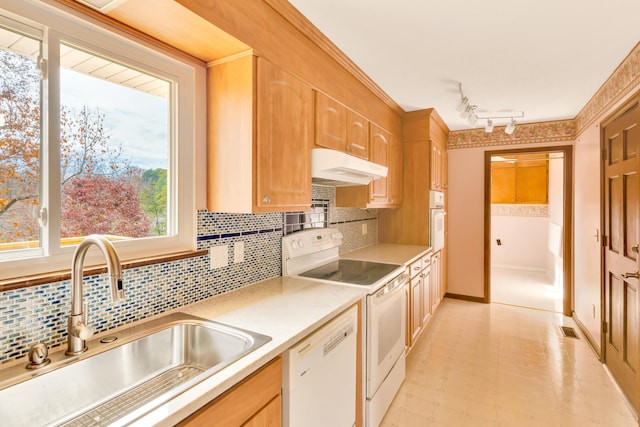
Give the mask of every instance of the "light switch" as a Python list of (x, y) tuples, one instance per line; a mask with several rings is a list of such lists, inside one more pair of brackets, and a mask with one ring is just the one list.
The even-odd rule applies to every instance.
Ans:
[(220, 268), (228, 265), (228, 245), (222, 245), (220, 246), (214, 246), (209, 248), (210, 264), (210, 269)]

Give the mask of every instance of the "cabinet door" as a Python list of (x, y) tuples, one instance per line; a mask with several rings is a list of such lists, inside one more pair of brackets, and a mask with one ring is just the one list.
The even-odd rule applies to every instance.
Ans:
[(345, 152), (347, 148), (347, 110), (343, 105), (320, 92), (315, 92), (315, 144), (323, 147)]
[[(370, 122), (370, 139), (371, 161), (380, 165), (389, 166), (389, 132)], [(371, 181), (370, 185), (370, 197), (372, 203), (386, 204), (388, 195), (387, 188), (387, 178), (382, 178)]]
[(257, 211), (276, 211), (286, 207), (296, 210), (307, 210), (311, 204), (311, 177), (310, 152), (312, 144), (312, 129), (311, 125), (312, 111), (312, 89), (301, 81), (263, 59), (259, 58), (258, 65), (257, 126), (256, 157), (256, 179), (255, 198)]
[(387, 179), (388, 193), (388, 204), (394, 206), (400, 206), (402, 199), (402, 184), (403, 186), (402, 177), (403, 177), (402, 172), (402, 143), (398, 138), (390, 134), (389, 137), (389, 171)]
[(514, 163), (493, 163), (491, 170), (491, 203), (510, 204), (516, 202), (516, 169)]
[(208, 427), (214, 425), (218, 427), (236, 427), (248, 422), (248, 425), (273, 426), (280, 426), (279, 422), (275, 424), (251, 424), (253, 417), (258, 416), (256, 422), (263, 420), (279, 420), (281, 416), (281, 402), (280, 398), (282, 373), (282, 361), (279, 357), (269, 363), (258, 371), (200, 409), (184, 420), (178, 423), (178, 427)]
[(435, 312), (435, 310), (440, 301), (441, 297), (441, 261), (440, 251), (436, 253), (431, 256), (431, 313)]
[(410, 345), (413, 346), (421, 329), (422, 311), (421, 313), (422, 297), (422, 277), (419, 275), (410, 280), (411, 296), (411, 312), (410, 321), (411, 341)]
[(422, 292), (422, 302), (421, 306), (422, 312), (422, 321), (423, 327), (429, 319), (432, 313), (431, 294), (431, 277), (430, 268), (425, 268), (421, 274), (423, 287)]
[(432, 141), (430, 143), (430, 176), (431, 186), (430, 184), (432, 190), (438, 190), (438, 191), (442, 189), (442, 149), (439, 143)]
[(281, 413), (282, 400), (279, 394), (249, 420), (241, 426), (243, 427), (281, 427), (282, 423), (282, 411)]
[(348, 153), (368, 160), (370, 156), (369, 139), (369, 124), (367, 120), (359, 114), (347, 109), (346, 116), (347, 125), (346, 132), (346, 141), (347, 139), (346, 149)]

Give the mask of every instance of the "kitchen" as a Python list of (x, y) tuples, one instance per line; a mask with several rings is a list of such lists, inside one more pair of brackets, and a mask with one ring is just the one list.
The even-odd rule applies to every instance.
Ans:
[[(159, 39), (174, 44), (178, 50), (187, 51), (216, 67), (215, 60), (243, 52), (250, 46), (263, 57), (318, 87), (332, 99), (338, 99), (348, 106), (349, 111), (357, 112), (395, 138), (402, 134), (401, 111), (395, 107), (393, 102), (364, 76), (356, 79), (357, 71), (347, 72), (343, 65), (327, 60), (328, 54), (301, 34), (297, 26), (305, 28), (305, 23), (295, 14), (288, 16), (289, 22), (267, 4), (281, 6), (278, 1), (260, 3), (256, 9), (248, 11), (232, 2), (220, 2), (220, 9), (213, 12), (198, 4), (189, 4), (192, 11), (168, 1), (166, 8), (179, 7), (166, 15), (158, 14), (165, 22), (156, 23), (143, 11), (135, 9), (136, 2), (124, 3), (133, 10), (112, 10), (118, 19)], [(286, 211), (295, 211), (310, 198), (305, 194), (302, 202), (260, 197), (253, 207), (251, 181), (253, 161), (249, 158), (233, 157), (233, 162), (228, 161), (230, 153), (220, 152), (218, 162), (234, 163), (245, 170), (225, 171), (222, 164), (214, 170), (243, 176), (237, 185), (208, 188), (213, 194), (205, 194), (205, 188), (197, 187), (193, 212), (197, 211), (197, 250), (204, 251), (213, 246), (225, 246), (235, 254), (237, 246), (241, 261), (213, 271), (209, 270), (207, 253), (201, 253), (196, 257), (138, 268), (131, 276), (138, 282), (157, 281), (159, 300), (166, 299), (168, 306), (160, 309), (176, 308), (200, 299), (281, 275), (280, 238), (282, 234), (282, 214), (270, 213), (281, 209), (272, 205), (281, 203)], [(375, 243), (380, 220), (375, 213), (359, 209), (340, 211), (334, 215), (337, 227), (346, 237), (345, 252)], [(207, 44), (196, 46), (187, 37), (191, 25), (195, 27), (204, 28), (217, 37), (221, 30), (243, 41), (228, 40), (232, 50), (211, 53)], [(459, 181), (446, 182), (446, 177), (461, 174), (443, 171), (436, 185), (452, 192), (450, 204), (455, 200), (450, 186), (455, 186), (464, 195), (467, 187), (460, 189)], [(365, 200), (361, 207), (378, 207), (399, 203), (398, 198), (386, 197), (378, 192), (374, 201)], [(239, 149), (251, 146), (251, 135), (238, 135), (237, 156), (252, 155)], [(295, 335), (300, 338), (328, 319), (326, 315), (308, 322), (306, 327)], [(194, 182), (205, 182), (207, 173), (205, 162), (196, 162)], [(337, 192), (336, 200), (361, 199), (361, 195), (346, 190)], [(18, 349), (7, 353), (11, 359), (28, 351), (27, 343), (20, 343)], [(462, 167), (458, 161), (464, 154), (461, 150), (449, 158), (452, 166)], [(477, 292), (454, 288), (452, 293), (477, 297)], [(437, 117), (426, 112), (416, 120), (438, 122)], [(205, 146), (195, 146), (197, 159), (204, 159)], [(245, 196), (232, 207), (217, 206), (216, 203), (232, 203), (239, 196)], [(136, 309), (123, 304), (119, 309), (121, 314), (130, 313)], [(294, 152), (288, 152), (290, 164), (300, 164)], [(435, 156), (446, 157), (448, 151), (440, 145), (440, 153), (436, 148)], [(213, 22), (215, 26), (194, 18), (193, 12)], [(185, 22), (185, 28), (175, 28), (167, 21)], [(178, 292), (173, 282), (192, 290)], [(212, 177), (213, 182), (230, 182), (224, 177)], [(265, 38), (254, 28), (264, 28), (269, 37)], [(329, 310), (334, 314), (347, 307), (338, 306)], [(90, 9), (81, 10), (90, 16), (99, 16)], [(428, 141), (429, 135), (421, 135), (415, 141)], [(162, 28), (172, 28), (171, 35), (162, 34)], [(226, 44), (221, 40), (214, 49), (222, 49)], [(16, 290), (14, 294), (19, 298), (24, 291)], [(239, 373), (224, 374), (237, 379)], [(10, 298), (12, 290), (8, 290), (3, 296)], [(242, 326), (235, 318), (228, 322)], [(272, 170), (278, 170), (282, 165), (272, 165)], [(282, 14), (293, 13), (285, 7)], [(90, 317), (101, 315), (92, 310)], [(282, 181), (296, 181), (289, 176)], [(308, 183), (303, 190), (311, 192)], [(206, 52), (194, 53), (201, 47)], [(244, 325), (249, 330), (256, 325)], [(301, 127), (298, 132), (310, 131)], [(227, 378), (227, 385), (235, 381)], [(54, 286), (42, 285), (48, 290)], [(60, 4), (76, 5), (65, 1)], [(210, 281), (216, 282), (213, 290)], [(246, 212), (236, 214), (222, 212)], [(474, 283), (475, 279), (463, 283)], [(243, 245), (245, 253), (240, 254)], [(182, 21), (175, 16), (184, 17)]]

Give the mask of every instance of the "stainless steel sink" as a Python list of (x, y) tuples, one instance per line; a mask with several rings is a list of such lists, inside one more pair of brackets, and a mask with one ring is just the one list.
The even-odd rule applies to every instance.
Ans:
[(53, 353), (50, 364), (35, 371), (28, 371), (22, 365), (0, 371), (0, 422), (1, 426), (82, 425), (107, 425), (113, 423), (125, 425), (227, 366), (270, 340), (270, 337), (180, 313), (176, 313), (114, 334), (108, 337), (100, 337), (88, 342), (88, 351), (78, 356), (70, 357), (61, 352)]

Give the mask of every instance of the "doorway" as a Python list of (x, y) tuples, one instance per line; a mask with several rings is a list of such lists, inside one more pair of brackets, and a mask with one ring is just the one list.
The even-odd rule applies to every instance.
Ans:
[(485, 155), (485, 302), (496, 302), (558, 312), (571, 316), (572, 310), (571, 249), (572, 212), (571, 208), (572, 146), (560, 146), (489, 151)]

